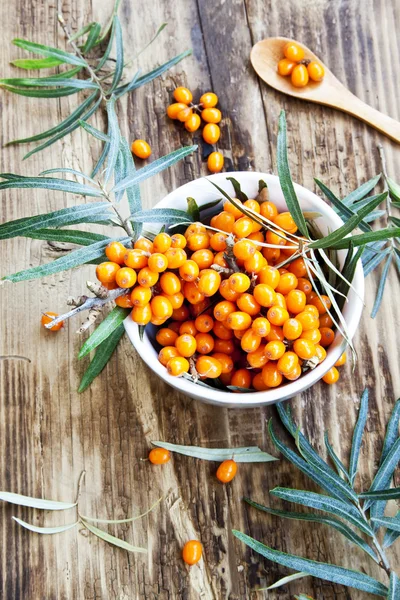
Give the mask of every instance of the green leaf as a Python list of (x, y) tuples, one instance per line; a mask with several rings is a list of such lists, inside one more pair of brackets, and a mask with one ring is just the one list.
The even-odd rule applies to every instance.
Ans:
[(369, 274), (371, 272), (378, 266), (391, 251), (391, 250), (390, 246), (381, 251), (376, 253), (368, 262), (363, 265), (364, 275), (366, 278)]
[[(108, 25), (111, 30), (110, 36), (108, 42), (106, 49), (95, 70), (97, 72), (101, 70), (106, 63), (110, 55), (113, 45), (115, 35), (114, 18), (114, 14)], [(104, 33), (100, 38), (104, 39)]]
[(81, 172), (71, 168), (52, 168), (54, 169), (50, 169), (43, 171), (39, 174), (40, 176), (52, 174), (57, 173), (65, 173), (72, 174), (78, 177), (82, 177), (82, 178), (91, 182), (92, 184), (97, 185), (96, 181), (94, 180), (90, 177)]
[(358, 464), (362, 441), (363, 436), (368, 415), (368, 399), (369, 393), (366, 387), (361, 397), (360, 407), (357, 422), (353, 434), (349, 469), (350, 481), (353, 486), (358, 468)]
[(388, 257), (384, 266), (381, 279), (378, 288), (376, 297), (373, 308), (371, 314), (371, 318), (375, 318), (380, 308), (387, 279), (389, 270), (393, 259), (393, 254), (391, 253)]
[(12, 86), (27, 87), (69, 87), (77, 89), (99, 89), (99, 86), (95, 83), (89, 80), (63, 78), (65, 79), (49, 77), (47, 78), (20, 78), (0, 79), (0, 86), (4, 86), (8, 87)]
[[(391, 546), (400, 536), (400, 531), (396, 531), (392, 529), (387, 529), (385, 533), (384, 539), (383, 542), (383, 548), (385, 549)], [(399, 510), (397, 514), (394, 518), (399, 524), (400, 526), (400, 512)]]
[(75, 507), (77, 503), (68, 503), (31, 497), (9, 492), (0, 491), (0, 501), (16, 504), (20, 506), (26, 506), (32, 508), (47, 510), (66, 510)]
[(344, 585), (381, 596), (386, 596), (388, 592), (387, 587), (374, 579), (360, 572), (348, 569), (327, 563), (318, 562), (278, 551), (268, 547), (247, 535), (233, 529), (232, 534), (251, 548), (266, 558), (284, 566), (300, 571), (308, 572), (312, 576), (328, 581)]
[(380, 252), (385, 245), (386, 241), (379, 241), (377, 242), (368, 244), (365, 246), (365, 250), (362, 261), (364, 265), (375, 256)]
[(52, 241), (77, 244), (87, 246), (95, 242), (104, 240), (109, 238), (101, 234), (76, 230), (51, 229), (43, 228), (25, 233), (24, 236), (33, 239)]
[(123, 73), (124, 63), (124, 54), (122, 32), (121, 25), (119, 19), (115, 14), (113, 26), (115, 30), (116, 50), (116, 59), (115, 70), (113, 79), (111, 87), (108, 93), (112, 93), (120, 82)]
[[(400, 438), (399, 436), (392, 446), (386, 457), (380, 466), (376, 475), (369, 489), (370, 492), (386, 489), (390, 484), (394, 471), (400, 459)], [(371, 504), (371, 501), (367, 501), (364, 507), (365, 511)]]
[(106, 107), (108, 118), (108, 135), (110, 138), (109, 152), (108, 152), (106, 173), (104, 179), (105, 183), (107, 183), (111, 176), (114, 170), (118, 155), (120, 144), (120, 131), (117, 116), (115, 110), (115, 98), (113, 97), (107, 101)]
[(387, 596), (387, 600), (398, 600), (400, 597), (400, 580), (399, 578), (394, 571), (391, 571), (390, 576), (390, 580), (389, 591)]
[[(331, 190), (315, 177), (314, 180), (323, 192), (331, 202), (337, 210), (338, 214), (346, 221), (355, 215), (354, 211), (347, 207), (340, 199), (335, 196)], [(371, 227), (367, 224), (361, 221), (359, 224), (360, 229), (364, 231), (371, 231)]]
[(68, 64), (79, 65), (84, 67), (87, 66), (86, 61), (79, 57), (70, 53), (54, 48), (31, 42), (30, 41), (17, 38), (12, 40), (13, 44), (27, 51), (51, 58), (54, 58)]
[(139, 183), (168, 168), (180, 160), (192, 153), (198, 148), (197, 144), (196, 145), (183, 147), (164, 156), (156, 160), (137, 171), (134, 175), (130, 175), (117, 184), (112, 191), (117, 192)]
[(91, 174), (91, 177), (95, 177), (100, 170), (108, 154), (110, 146), (110, 142), (106, 142), (104, 145), (102, 152)]
[(47, 68), (52, 68), (64, 64), (63, 60), (52, 58), (47, 58), (43, 59), (17, 59), (9, 63), (12, 65), (24, 69), (29, 70), (33, 70)]
[[(3, 279), (14, 282), (31, 280), (68, 270), (83, 264), (98, 257), (103, 256), (105, 247), (113, 240), (107, 237), (105, 240), (94, 243), (89, 246), (72, 251), (61, 257), (51, 262), (35, 267), (4, 277)], [(125, 242), (130, 238), (119, 238), (118, 241)]]
[(86, 122), (82, 120), (79, 120), (79, 125), (83, 128), (94, 137), (102, 141), (108, 142), (110, 141), (110, 137), (91, 125)]
[(205, 460), (221, 462), (228, 459), (233, 459), (238, 463), (255, 463), (275, 461), (278, 459), (263, 451), (258, 446), (250, 447), (224, 448), (209, 448), (193, 446), (187, 446), (177, 445), (165, 442), (157, 441), (152, 441), (152, 445), (159, 447), (184, 455)]
[(136, 85), (137, 82), (141, 74), (141, 69), (138, 69), (133, 78), (126, 88), (125, 91), (121, 92), (118, 93), (118, 90), (116, 90), (115, 95), (117, 99), (118, 99), (126, 93), (127, 93), (135, 89)]
[[(338, 248), (337, 244), (342, 242), (344, 237), (351, 233), (367, 215), (379, 205), (387, 196), (387, 192), (378, 195), (349, 219), (345, 224), (323, 238), (315, 241), (310, 244), (310, 248), (325, 248), (330, 247)], [(371, 236), (376, 232), (372, 232), (364, 234), (364, 237)], [(351, 239), (354, 244), (354, 238), (360, 236), (353, 236)]]
[(199, 208), (195, 199), (191, 197), (188, 197), (187, 199), (188, 209), (187, 213), (188, 212), (194, 222), (199, 221), (200, 221), (200, 212)]
[(348, 521), (353, 525), (368, 535), (373, 536), (372, 530), (366, 522), (362, 520), (359, 513), (355, 507), (332, 497), (306, 491), (279, 487), (270, 491), (271, 494), (286, 501), (296, 503), (311, 508), (327, 512)]
[(245, 501), (254, 507), (269, 514), (289, 519), (313, 522), (327, 525), (338, 531), (350, 541), (359, 547), (364, 551), (376, 562), (378, 562), (376, 555), (372, 549), (365, 540), (358, 535), (347, 525), (341, 521), (331, 516), (320, 515), (313, 513), (307, 513), (289, 512), (271, 508), (257, 503), (247, 498), (244, 498)]
[(248, 197), (241, 189), (240, 183), (234, 178), (232, 177), (227, 177), (226, 179), (231, 182), (233, 187), (235, 191), (236, 197), (237, 198), (242, 202), (248, 201)]
[(354, 203), (360, 200), (366, 196), (377, 184), (381, 177), (380, 174), (375, 177), (364, 183), (358, 188), (346, 196), (342, 201), (347, 207), (351, 207)]
[(400, 185), (395, 182), (394, 180), (387, 176), (386, 180), (388, 185), (390, 195), (395, 201), (400, 202)]
[(296, 195), (291, 177), (288, 160), (287, 151), (286, 128), (287, 130), (285, 113), (282, 109), (279, 119), (279, 126), (277, 148), (277, 166), (280, 183), (282, 190), (288, 209), (298, 228), (302, 235), (309, 238), (307, 226), (298, 200)]
[(154, 208), (150, 210), (145, 210), (137, 212), (130, 218), (136, 223), (144, 223), (148, 222), (159, 223), (172, 223), (176, 224), (181, 223), (189, 223), (193, 221), (189, 213), (181, 210), (169, 208), (161, 209)]
[(350, 479), (350, 477), (345, 467), (342, 462), (337, 455), (329, 441), (328, 432), (326, 431), (324, 435), (325, 446), (326, 446), (329, 455), (334, 463), (339, 474), (342, 472), (346, 479)]
[(88, 530), (92, 533), (101, 539), (113, 545), (123, 549), (129, 552), (147, 553), (147, 548), (137, 547), (132, 545), (127, 542), (116, 537), (106, 532), (101, 530), (82, 519), (81, 522), (87, 530)]
[(400, 227), (389, 227), (383, 229), (349, 237), (347, 237), (337, 242), (330, 244), (330, 247), (336, 249), (341, 249), (349, 247), (350, 240), (356, 246), (364, 245), (368, 243), (377, 241), (382, 240), (387, 240), (391, 238), (400, 236)]
[(90, 363), (88, 368), (84, 374), (77, 392), (80, 393), (87, 389), (92, 382), (101, 372), (111, 357), (118, 343), (125, 332), (124, 325), (120, 324), (118, 328), (98, 346), (94, 357)]
[(392, 488), (369, 492), (359, 493), (359, 497), (364, 499), (381, 500), (387, 501), (391, 499), (396, 499), (400, 498), (400, 487)]
[(62, 97), (70, 95), (77, 93), (78, 89), (74, 87), (71, 87), (59, 89), (39, 89), (21, 88), (5, 85), (1, 85), (4, 89), (12, 93), (28, 97), (47, 98), (55, 98)]
[(106, 524), (119, 524), (130, 523), (142, 518), (151, 512), (161, 501), (164, 497), (160, 497), (152, 506), (143, 513), (134, 517), (123, 519), (111, 519), (113, 520), (108, 519), (94, 518), (82, 515), (81, 518), (86, 521), (90, 522), (94, 522)]
[(101, 31), (101, 25), (95, 22), (91, 24), (91, 27), (89, 31), (89, 34), (84, 45), (82, 49), (82, 53), (85, 54), (91, 51), (94, 46), (95, 46)]
[(107, 316), (84, 343), (79, 352), (78, 357), (79, 359), (87, 355), (103, 342), (124, 320), (130, 313), (130, 309), (128, 309), (116, 306)]
[(101, 190), (81, 184), (71, 181), (57, 178), (35, 177), (20, 177), (22, 178), (5, 181), (0, 183), (0, 190), (12, 188), (19, 188), (30, 189), (34, 188), (47, 189), (58, 191), (63, 191), (86, 196), (99, 197), (103, 195)]
[(383, 517), (381, 518), (374, 518), (371, 520), (381, 526), (385, 527), (390, 530), (400, 532), (400, 524), (397, 518), (395, 517)]
[(61, 227), (70, 224), (78, 219), (89, 217), (108, 209), (110, 203), (106, 202), (98, 202), (94, 203), (84, 204), (62, 209), (52, 212), (7, 222), (0, 225), (0, 239), (7, 239), (18, 236), (24, 235), (28, 232), (45, 227), (47, 228), (54, 227)]
[(52, 527), (39, 527), (28, 523), (12, 515), (12, 519), (16, 521), (20, 525), (25, 528), (33, 532), (41, 534), (55, 534), (64, 532), (68, 530), (72, 529), (78, 525), (78, 522), (76, 522), (71, 524)]
[[(269, 590), (275, 589), (279, 587), (283, 586), (293, 581), (309, 576), (309, 574), (304, 572), (298, 572), (291, 575), (282, 578), (273, 584), (267, 587), (266, 589)], [(259, 591), (261, 590), (256, 590)]]
[(387, 457), (396, 441), (399, 436), (400, 410), (400, 397), (396, 402), (387, 426), (379, 467), (384, 461)]

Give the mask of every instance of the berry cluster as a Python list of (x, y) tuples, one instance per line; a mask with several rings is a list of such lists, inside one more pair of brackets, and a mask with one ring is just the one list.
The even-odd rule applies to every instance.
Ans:
[[(200, 97), (199, 104), (192, 104), (193, 96), (190, 90), (184, 87), (178, 87), (174, 90), (173, 95), (175, 102), (167, 107), (167, 114), (169, 118), (183, 122), (186, 130), (192, 133), (198, 130), (201, 125), (202, 120), (206, 123), (202, 131), (202, 136), (205, 142), (211, 145), (216, 144), (220, 137), (220, 128), (218, 125), (222, 118), (221, 111), (216, 107), (218, 103), (218, 96), (212, 92), (205, 93)], [(224, 157), (220, 152), (215, 151), (209, 154), (207, 161), (207, 165), (210, 172), (215, 173), (220, 172), (224, 165)]]
[(305, 58), (305, 54), (303, 48), (295, 42), (287, 42), (283, 48), (283, 52), (285, 57), (278, 62), (278, 73), (282, 76), (291, 76), (291, 81), (293, 86), (301, 88), (306, 86), (311, 78), (312, 81), (318, 82), (322, 81), (325, 73), (324, 68), (321, 64), (316, 61), (311, 61)]
[[(127, 288), (127, 294), (116, 299), (118, 306), (132, 307), (132, 319), (139, 325), (153, 324), (160, 327), (155, 338), (160, 346), (159, 359), (171, 375), (178, 376), (188, 373), (203, 380), (219, 379), (224, 386), (262, 391), (299, 378), (303, 372), (326, 358), (326, 349), (334, 340), (333, 322), (328, 312), (331, 306), (330, 299), (313, 291), (303, 257), (295, 258), (284, 268), (276, 268), (277, 261), (293, 256), (298, 248), (288, 236), (298, 230), (289, 212), (278, 213), (276, 205), (269, 201), (260, 202), (250, 199), (242, 203), (236, 199), (237, 207), (229, 201), (224, 202), (223, 210), (212, 218), (209, 227), (197, 222), (188, 226), (184, 234), (159, 233), (152, 241), (143, 237), (135, 241), (133, 249), (126, 249), (120, 242), (113, 242), (106, 248), (107, 262), (99, 264), (96, 271), (97, 277), (109, 290), (115, 287)], [(277, 226), (276, 231), (262, 231), (262, 226), (241, 212), (239, 205), (265, 216)], [(334, 383), (339, 378), (335, 366), (323, 379), (328, 383)], [(275, 247), (260, 245), (266, 243)]]

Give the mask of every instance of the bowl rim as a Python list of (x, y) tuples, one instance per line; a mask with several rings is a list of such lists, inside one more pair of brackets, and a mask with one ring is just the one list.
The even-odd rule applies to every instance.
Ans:
[[(238, 394), (200, 386), (184, 378), (170, 376), (165, 368), (158, 360), (157, 356), (147, 350), (149, 344), (153, 347), (147, 333), (141, 341), (139, 334), (139, 328), (128, 315), (124, 322), (125, 328), (133, 345), (141, 357), (146, 363), (161, 379), (174, 388), (193, 398), (223, 407), (246, 408), (278, 403), (304, 391), (320, 380), (339, 358), (346, 347), (346, 343), (343, 338), (332, 349), (325, 360), (314, 369), (309, 371), (297, 380), (269, 390), (257, 392), (245, 392)], [(225, 179), (231, 175), (239, 180), (244, 178), (257, 180), (262, 179), (279, 184), (279, 179), (277, 175), (251, 171), (236, 171), (215, 174), (208, 177), (201, 177), (184, 184), (171, 192), (155, 205), (154, 208), (170, 206), (178, 194), (185, 197), (190, 194), (185, 191), (191, 189), (201, 181), (206, 179), (219, 183), (232, 184)], [(364, 294), (364, 278), (361, 260), (357, 265), (352, 283), (357, 293), (350, 289), (348, 306), (352, 307), (351, 319), (346, 320), (350, 339), (354, 337), (362, 314)], [(294, 187), (300, 202), (307, 197), (310, 202), (319, 204), (323, 213), (327, 213), (330, 221), (337, 228), (344, 224), (342, 220), (325, 201), (310, 190), (294, 182)], [(326, 214), (321, 215), (326, 218)]]

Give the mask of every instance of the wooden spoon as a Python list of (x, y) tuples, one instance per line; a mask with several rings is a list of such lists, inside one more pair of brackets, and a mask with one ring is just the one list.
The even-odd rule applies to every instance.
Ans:
[(305, 88), (297, 88), (292, 85), (290, 77), (283, 77), (277, 73), (277, 63), (284, 57), (283, 47), (290, 39), (283, 37), (266, 38), (254, 45), (251, 52), (251, 62), (258, 75), (269, 85), (279, 91), (297, 98), (333, 107), (348, 113), (367, 123), (396, 142), (400, 144), (400, 123), (366, 104), (350, 92), (319, 59), (316, 55), (311, 52), (307, 47), (300, 43), (295, 42), (305, 50), (305, 59), (315, 60), (324, 66), (325, 76), (321, 82), (310, 81)]

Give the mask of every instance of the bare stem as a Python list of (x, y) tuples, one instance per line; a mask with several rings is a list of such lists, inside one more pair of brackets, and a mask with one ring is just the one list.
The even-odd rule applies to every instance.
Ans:
[[(388, 173), (387, 175), (386, 159), (384, 151), (382, 144), (378, 144), (378, 149), (380, 157), (382, 167), (382, 171), (384, 176), (384, 185), (385, 191), (388, 191), (387, 181)], [(391, 215), (391, 202), (389, 193), (388, 193), (386, 201), (387, 213), (388, 217), (392, 216)]]
[(98, 183), (101, 189), (106, 200), (109, 201), (113, 209), (117, 215), (120, 220), (122, 226), (125, 230), (128, 235), (133, 238), (134, 236), (134, 231), (131, 223), (128, 216), (126, 220), (118, 208), (112, 200), (109, 195), (107, 191), (104, 187), (100, 181)]
[[(390, 578), (391, 570), (390, 564), (374, 532), (372, 536), (373, 543), (380, 559), (379, 565), (387, 574)], [(357, 507), (364, 521), (370, 526), (371, 524), (368, 518), (367, 518), (364, 510), (360, 503), (361, 502), (357, 502)]]

